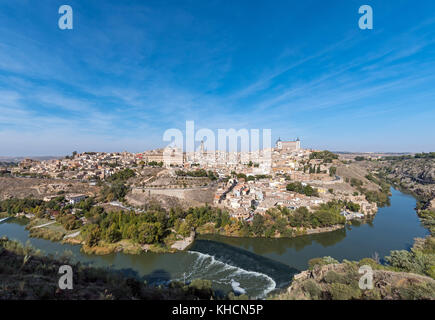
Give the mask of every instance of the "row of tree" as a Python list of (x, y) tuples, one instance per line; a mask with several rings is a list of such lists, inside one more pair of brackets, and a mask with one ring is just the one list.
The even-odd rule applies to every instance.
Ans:
[(178, 170), (175, 172), (177, 176), (181, 176), (198, 177), (207, 177), (211, 180), (216, 180), (217, 178), (213, 171), (209, 170), (210, 171), (207, 171), (203, 169), (199, 169), (192, 171), (188, 171)]
[(318, 190), (314, 188), (307, 184), (304, 186), (301, 182), (297, 181), (296, 182), (292, 182), (288, 184), (287, 183), (286, 189), (287, 191), (291, 191), (295, 192), (309, 196), (318, 196)]
[(325, 151), (321, 151), (313, 152), (311, 153), (309, 158), (312, 159), (322, 159), (324, 163), (331, 163), (333, 160), (338, 159), (338, 155), (331, 152), (327, 150), (323, 150)]
[(87, 245), (92, 246), (96, 245), (101, 240), (112, 243), (125, 239), (129, 239), (141, 244), (154, 244), (163, 243), (165, 238), (169, 236), (173, 231), (183, 236), (188, 236), (192, 230), (201, 226), (207, 223), (214, 223), (215, 228), (221, 228), (230, 223), (230, 216), (226, 211), (208, 206), (192, 208), (188, 210), (183, 210), (179, 208), (172, 209), (168, 212), (164, 209), (158, 206), (153, 206), (147, 210), (145, 214), (137, 214), (133, 211), (127, 212), (118, 211), (116, 212), (106, 212), (102, 207), (95, 207), (91, 209), (87, 215), (89, 223), (83, 227), (82, 234)]
[(295, 231), (294, 228), (304, 228), (309, 229), (323, 227), (328, 227), (345, 223), (345, 218), (339, 214), (343, 205), (336, 202), (330, 202), (320, 206), (311, 213), (306, 207), (300, 207), (295, 210), (291, 210), (285, 207), (278, 207), (269, 209), (265, 215), (256, 214), (253, 219), (252, 224), (248, 224), (245, 222), (241, 222), (240, 230), (247, 236), (252, 235), (262, 237), (275, 237), (273, 236), (289, 237), (293, 236)]

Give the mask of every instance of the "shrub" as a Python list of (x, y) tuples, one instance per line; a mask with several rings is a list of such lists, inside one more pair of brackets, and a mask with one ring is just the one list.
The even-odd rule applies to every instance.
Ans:
[(92, 247), (97, 245), (101, 238), (101, 230), (98, 225), (92, 224), (88, 224), (90, 225), (86, 225), (82, 231), (82, 235), (85, 240), (86, 245), (90, 247)]
[(309, 158), (312, 159), (323, 159), (323, 162), (326, 163), (331, 163), (333, 159), (338, 159), (338, 155), (331, 152), (327, 150), (323, 150), (325, 151), (313, 152), (311, 153)]
[(357, 299), (361, 296), (361, 292), (358, 288), (351, 286), (339, 283), (333, 283), (330, 288), (331, 295), (333, 300), (344, 300)]
[(335, 175), (336, 175), (337, 168), (335, 167), (330, 167), (329, 169), (329, 173), (331, 177)]
[(345, 283), (345, 281), (344, 277), (340, 274), (332, 270), (331, 270), (327, 272), (323, 279), (326, 283), (330, 284), (337, 283)]
[(322, 291), (319, 287), (314, 280), (310, 279), (306, 281), (305, 281), (302, 286), (303, 290), (307, 292), (309, 294), (312, 299), (316, 299), (320, 298)]
[(247, 294), (236, 295), (232, 292), (231, 291), (228, 295), (228, 299), (231, 300), (249, 300), (249, 296), (245, 295)]
[(210, 280), (195, 279), (189, 284), (188, 289), (189, 293), (199, 297), (201, 299), (206, 299), (212, 296), (213, 296), (213, 294), (212, 285)]
[(399, 294), (401, 298), (401, 299), (410, 300), (430, 300), (434, 298), (435, 296), (435, 286), (432, 284), (421, 283), (417, 284), (412, 284), (407, 287), (403, 287), (399, 288)]
[(434, 256), (430, 254), (425, 254), (420, 251), (414, 250), (409, 251), (401, 250), (395, 250), (390, 252), (390, 256), (385, 257), (385, 259), (389, 265), (399, 270), (407, 272), (412, 272), (425, 275), (430, 275), (432, 267), (434, 263)]
[(331, 257), (327, 256), (328, 257), (316, 258), (311, 259), (308, 261), (309, 267), (310, 271), (311, 270), (316, 266), (321, 266), (330, 264), (334, 264), (339, 263), (338, 261)]
[(373, 269), (382, 269), (383, 267), (374, 260), (370, 258), (363, 258), (358, 262), (358, 266), (368, 265)]
[(294, 182), (287, 184), (286, 189), (287, 191), (291, 191), (295, 192), (309, 196), (318, 196), (318, 192), (317, 189), (314, 188), (309, 185), (307, 185), (303, 186), (302, 183), (297, 181), (298, 182)]

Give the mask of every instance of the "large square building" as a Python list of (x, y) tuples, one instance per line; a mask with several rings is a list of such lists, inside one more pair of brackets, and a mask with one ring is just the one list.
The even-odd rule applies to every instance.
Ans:
[(276, 147), (279, 151), (280, 150), (288, 152), (299, 151), (301, 148), (300, 144), (300, 140), (298, 137), (296, 140), (292, 141), (283, 141), (279, 138), (276, 143)]

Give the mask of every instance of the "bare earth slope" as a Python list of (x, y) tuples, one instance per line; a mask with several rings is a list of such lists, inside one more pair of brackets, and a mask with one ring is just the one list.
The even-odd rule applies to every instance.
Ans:
[(59, 192), (72, 193), (77, 193), (96, 194), (99, 188), (95, 186), (91, 186), (87, 183), (76, 181), (68, 180), (50, 179), (30, 178), (0, 177), (0, 200), (11, 198), (24, 198), (28, 197), (41, 199), (46, 196), (51, 195), (55, 195)]

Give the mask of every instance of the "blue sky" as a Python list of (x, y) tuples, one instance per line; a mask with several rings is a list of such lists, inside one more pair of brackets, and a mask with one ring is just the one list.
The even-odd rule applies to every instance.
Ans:
[[(34, 1), (0, 1), (0, 155), (7, 156), (68, 154), (74, 151), (139, 151), (164, 145), (163, 132), (170, 128), (184, 129), (186, 120), (194, 120), (197, 129), (272, 128), (272, 138), (292, 139), (300, 136), (303, 146), (328, 150), (414, 152), (435, 151), (435, 0), (412, 1), (313, 0), (295, 1), (199, 1), (96, 1)], [(358, 8), (365, 3), (371, 5), (374, 13), (374, 30), (359, 30), (358, 25)], [(74, 9), (74, 30), (58, 29), (58, 7), (67, 3)]]

